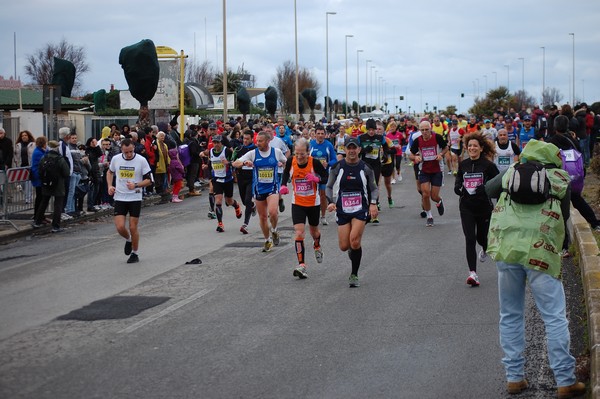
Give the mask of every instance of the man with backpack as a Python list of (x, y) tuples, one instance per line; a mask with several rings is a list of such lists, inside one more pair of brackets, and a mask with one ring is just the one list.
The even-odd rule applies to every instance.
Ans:
[(54, 197), (54, 203), (52, 221), (52, 232), (57, 233), (64, 230), (60, 227), (62, 209), (66, 193), (65, 188), (65, 180), (69, 178), (70, 174), (70, 168), (68, 162), (59, 152), (59, 142), (55, 141), (49, 141), (48, 146), (49, 150), (40, 160), (38, 168), (38, 172), (42, 185), (42, 199), (38, 208), (35, 209), (34, 221), (32, 225), (35, 228), (42, 227), (46, 209), (49, 203), (51, 197)]

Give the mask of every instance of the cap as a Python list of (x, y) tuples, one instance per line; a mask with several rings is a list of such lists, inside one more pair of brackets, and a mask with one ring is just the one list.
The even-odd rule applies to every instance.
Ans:
[(488, 119), (486, 119), (485, 118), (484, 123), (490, 123), (492, 122)]
[(347, 137), (344, 143), (345, 147), (347, 147), (350, 145), (354, 145), (358, 147), (360, 147), (359, 141), (358, 138), (354, 137)]
[(525, 121), (530, 121), (532, 120), (531, 117), (532, 116), (526, 115), (522, 118), (524, 122)]
[(222, 136), (218, 134), (217, 134), (213, 136), (212, 139), (213, 142), (222, 142)]
[(210, 123), (208, 127), (210, 129), (217, 129), (217, 125), (214, 123)]
[(402, 117), (398, 120), (401, 122), (405, 122), (406, 120), (406, 118), (404, 117)]
[(454, 119), (450, 122), (453, 124), (457, 124), (456, 125), (458, 124), (458, 120)]
[(52, 140), (47, 143), (48, 147), (53, 148), (57, 148), (59, 147), (59, 143), (57, 141), (53, 140)]

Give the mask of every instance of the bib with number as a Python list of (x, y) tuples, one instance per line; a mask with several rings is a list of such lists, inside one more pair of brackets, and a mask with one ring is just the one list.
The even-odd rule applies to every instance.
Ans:
[(341, 196), (342, 210), (343, 212), (348, 214), (358, 212), (363, 209), (362, 202), (362, 194), (359, 192), (343, 192)]
[(483, 173), (465, 173), (463, 177), (463, 186), (469, 194), (474, 195), (476, 191), (477, 187), (481, 186), (484, 182), (484, 178)]
[(437, 148), (435, 147), (424, 147), (420, 150), (421, 152), (423, 157), (423, 161), (432, 161), (436, 160), (437, 156)]

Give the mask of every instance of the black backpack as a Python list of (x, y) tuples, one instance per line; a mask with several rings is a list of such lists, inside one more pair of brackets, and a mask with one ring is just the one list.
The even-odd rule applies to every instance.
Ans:
[(508, 181), (508, 186), (505, 191), (508, 193), (510, 200), (520, 204), (541, 204), (545, 202), (551, 197), (550, 192), (550, 182), (547, 176), (546, 166), (540, 162), (532, 161), (528, 161), (524, 163), (519, 163), (514, 166), (513, 172)]
[(543, 136), (547, 133), (548, 127), (548, 122), (546, 116), (540, 114), (537, 118), (537, 122), (536, 122), (538, 133), (539, 131), (539, 136)]
[(38, 168), (38, 171), (42, 186), (50, 189), (54, 188), (57, 184), (59, 180), (60, 176), (60, 169), (59, 164), (60, 156), (51, 156), (47, 154), (41, 158)]

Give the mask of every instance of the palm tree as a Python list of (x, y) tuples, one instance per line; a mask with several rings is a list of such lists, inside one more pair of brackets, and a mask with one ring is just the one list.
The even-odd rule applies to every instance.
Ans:
[[(236, 93), (239, 88), (241, 84), (241, 80), (239, 75), (229, 70), (227, 73), (227, 93)], [(214, 92), (223, 92), (223, 73), (216, 73), (213, 81), (212, 90)]]

